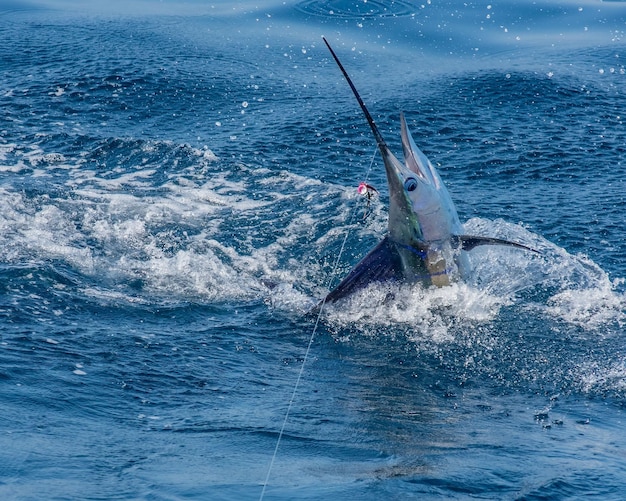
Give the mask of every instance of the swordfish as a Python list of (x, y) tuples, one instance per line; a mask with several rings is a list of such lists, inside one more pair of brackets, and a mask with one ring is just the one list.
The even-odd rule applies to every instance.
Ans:
[(390, 150), (347, 72), (327, 40), (323, 38), (325, 43), (357, 100), (373, 133), (385, 167), (389, 191), (388, 232), (381, 242), (372, 249), (322, 301), (330, 304), (374, 283), (393, 282), (443, 287), (467, 278), (472, 273), (466, 252), (480, 245), (507, 245), (534, 252), (535, 250), (522, 244), (497, 238), (465, 235), (453, 202), (437, 171), (429, 160), (416, 145), (408, 129), (404, 114), (400, 113), (402, 145), (405, 163), (401, 163)]

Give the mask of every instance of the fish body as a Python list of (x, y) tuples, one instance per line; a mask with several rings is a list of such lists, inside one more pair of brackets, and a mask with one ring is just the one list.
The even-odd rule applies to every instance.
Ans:
[(389, 148), (348, 74), (328, 42), (323, 39), (353, 92), (369, 124), (375, 138), (384, 163), (389, 191), (388, 231), (383, 240), (369, 252), (325, 298), (324, 302), (333, 302), (349, 295), (375, 282), (421, 283), (425, 286), (446, 286), (466, 278), (472, 273), (467, 252), (479, 245), (508, 245), (532, 251), (528, 246), (496, 238), (466, 235), (451, 197), (434, 166), (422, 151), (418, 148), (409, 131), (404, 114), (400, 114), (402, 143), (404, 163), (400, 162)]

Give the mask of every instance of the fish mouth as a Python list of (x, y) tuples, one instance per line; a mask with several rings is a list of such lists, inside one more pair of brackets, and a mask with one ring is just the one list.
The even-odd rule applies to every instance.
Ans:
[(441, 189), (442, 183), (436, 171), (427, 157), (417, 146), (411, 135), (403, 111), (400, 115), (401, 125), (401, 138), (406, 168), (418, 176), (424, 183), (429, 184), (437, 189)]

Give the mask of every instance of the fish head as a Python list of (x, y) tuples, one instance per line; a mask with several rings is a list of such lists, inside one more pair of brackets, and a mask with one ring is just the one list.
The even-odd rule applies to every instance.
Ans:
[(423, 233), (416, 213), (413, 208), (412, 192), (420, 186), (420, 182), (415, 174), (404, 166), (387, 147), (384, 143), (380, 148), (386, 172), (389, 194), (388, 232), (392, 240), (403, 245), (423, 248)]
[(425, 154), (417, 147), (408, 129), (404, 115), (401, 113), (401, 135), (405, 164), (395, 168), (395, 177), (399, 180), (395, 184), (395, 189), (399, 189), (401, 182), (404, 192), (421, 232), (421, 238), (426, 242), (435, 242), (450, 239), (453, 235), (462, 233), (462, 227), (456, 209), (448, 191), (442, 181), (437, 171)]

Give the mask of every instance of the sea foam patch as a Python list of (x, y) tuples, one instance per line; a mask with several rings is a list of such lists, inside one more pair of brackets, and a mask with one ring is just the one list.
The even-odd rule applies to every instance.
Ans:
[[(62, 262), (84, 276), (86, 284), (78, 286), (88, 297), (142, 303), (150, 298), (156, 301), (206, 301), (264, 299), (277, 290), (290, 291), (303, 275), (293, 247), (310, 241), (311, 230), (326, 219), (312, 214), (307, 205), (298, 205), (295, 200), (303, 198), (315, 206), (328, 206), (328, 192), (337, 192), (329, 198), (335, 201), (343, 189), (291, 174), (237, 164), (222, 165), (208, 148), (191, 148), (167, 142), (115, 141), (96, 141), (95, 146), (77, 156), (52, 154), (39, 144), (28, 146), (5, 146), (3, 153), (7, 171), (25, 171), (34, 176), (40, 171), (47, 180), (40, 190), (23, 191), (8, 182), (2, 190), (0, 224), (3, 261), (33, 263)], [(284, 292), (281, 304), (298, 302)], [(310, 265), (305, 275), (314, 273)]]
[(343, 332), (347, 330), (368, 336), (388, 335), (392, 333), (401, 334), (418, 343), (427, 342), (436, 344), (454, 342), (461, 326), (479, 325), (491, 322), (503, 307), (511, 304), (510, 298), (491, 294), (485, 291), (464, 283), (455, 283), (448, 287), (431, 287), (425, 288), (421, 285), (374, 284), (339, 302), (329, 305), (324, 305), (324, 315), (325, 321), (332, 331)]

